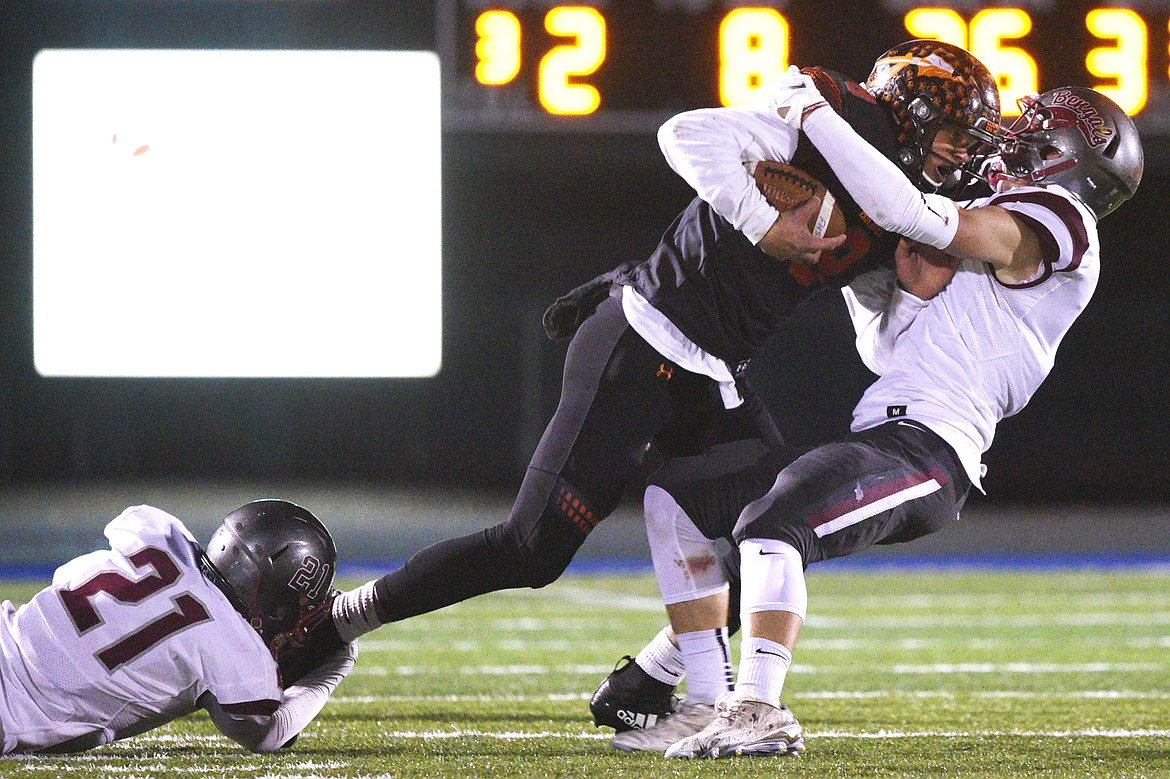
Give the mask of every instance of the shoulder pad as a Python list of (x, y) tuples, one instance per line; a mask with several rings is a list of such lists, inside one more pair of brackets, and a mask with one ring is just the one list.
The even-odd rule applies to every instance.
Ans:
[(800, 69), (802, 73), (811, 77), (815, 85), (836, 112), (841, 110), (843, 101), (841, 87), (832, 73), (820, 67), (808, 67)]
[(858, 83), (848, 79), (841, 74), (819, 67), (807, 67), (800, 72), (810, 76), (818, 89), (838, 114), (845, 108), (846, 101), (852, 98), (859, 99), (867, 103), (876, 105), (877, 101)]

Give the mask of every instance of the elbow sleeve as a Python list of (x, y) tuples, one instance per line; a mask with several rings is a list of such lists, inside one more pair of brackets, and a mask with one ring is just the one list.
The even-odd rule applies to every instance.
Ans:
[(958, 209), (954, 202), (940, 195), (921, 193), (908, 186), (900, 195), (889, 212), (880, 217), (869, 214), (873, 220), (884, 227), (883, 220), (891, 224), (886, 229), (918, 242), (940, 249), (945, 249), (950, 246), (957, 232), (959, 219)]
[(958, 229), (959, 211), (953, 201), (938, 195), (921, 193), (897, 167), (860, 136), (848, 123), (829, 108), (825, 107), (811, 113), (803, 122), (804, 132), (821, 153), (862, 210), (883, 229), (940, 249), (948, 248)]

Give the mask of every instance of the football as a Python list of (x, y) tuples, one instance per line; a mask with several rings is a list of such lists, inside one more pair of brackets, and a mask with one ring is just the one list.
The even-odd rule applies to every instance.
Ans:
[(844, 233), (846, 229), (845, 216), (836, 199), (819, 180), (796, 167), (775, 161), (755, 162), (751, 172), (757, 185), (770, 204), (780, 211), (786, 211), (799, 207), (814, 196), (821, 198), (821, 207), (809, 221), (809, 231), (819, 237), (833, 238)]

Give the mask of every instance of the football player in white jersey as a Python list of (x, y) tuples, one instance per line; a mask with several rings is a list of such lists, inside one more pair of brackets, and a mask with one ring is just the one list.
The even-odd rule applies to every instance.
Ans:
[[(51, 584), (18, 609), (8, 600), (0, 606), (0, 727), (4, 754), (81, 751), (144, 732), (202, 708), (223, 733), (253, 752), (270, 752), (290, 743), (317, 714), (357, 657), (351, 644), (306, 672), (295, 648), (307, 622), (328, 610), (337, 553), (327, 529), (309, 511), (282, 500), (261, 500), (244, 505), (226, 517), (204, 550), (179, 520), (164, 511), (145, 505), (128, 508), (104, 528), (111, 548), (79, 557), (57, 568)], [(282, 685), (282, 669), (297, 677)]]
[[(987, 127), (1001, 150), (988, 175), (997, 194), (958, 206), (942, 196), (923, 194), (834, 114), (807, 79), (793, 72), (787, 98), (778, 99), (777, 121), (798, 122), (864, 211), (881, 226), (961, 260), (950, 284), (930, 302), (897, 299), (918, 313), (876, 369), (880, 375), (856, 408), (850, 438), (817, 448), (782, 470), (768, 494), (744, 508), (730, 532), (741, 553), (743, 638), (739, 673), (732, 694), (720, 701), (711, 724), (667, 749), (668, 757), (714, 757), (741, 754), (785, 754), (804, 748), (801, 727), (779, 698), (808, 604), (803, 571), (808, 564), (861, 551), (873, 544), (907, 541), (932, 532), (956, 518), (970, 486), (982, 478), (981, 455), (991, 444), (996, 422), (1022, 409), (1050, 371), (1058, 345), (1093, 294), (1099, 272), (1096, 223), (1136, 192), (1144, 166), (1140, 140), (1131, 119), (1108, 98), (1088, 88), (1064, 87), (1024, 100), (1022, 117), (1008, 129)], [(693, 582), (659, 573), (663, 594), (711, 623), (691, 622), (689, 628), (717, 628), (726, 618), (726, 588), (696, 589)], [(681, 550), (684, 561), (702, 559), (694, 551), (727, 529), (702, 526), (681, 512), (658, 512), (667, 521), (649, 530), (660, 546)]]
[[(716, 700), (732, 679), (729, 636), (739, 621), (718, 632), (703, 628), (709, 615), (701, 609), (696, 622), (689, 617), (692, 598), (727, 587), (722, 569), (700, 561), (711, 560), (709, 541), (701, 534), (691, 550), (676, 537), (656, 533), (683, 514), (711, 537), (728, 536), (742, 507), (766, 494), (779, 472), (800, 453), (790, 446), (770, 448), (761, 459), (746, 449), (719, 447), (696, 457), (676, 457), (650, 476), (644, 508), (658, 567), (682, 580), (663, 584), (675, 631), (663, 631), (631, 663), (607, 677), (589, 703), (596, 723), (619, 731), (611, 743), (618, 749), (663, 751), (676, 740), (701, 728), (712, 717)], [(992, 75), (969, 52), (931, 40), (913, 40), (894, 47), (880, 57), (865, 82), (839, 87), (893, 115), (897, 124), (896, 157), (918, 187), (926, 191), (972, 192), (968, 197), (990, 192), (985, 181), (974, 187), (964, 168), (973, 166), (972, 152), (990, 151), (993, 138), (984, 128), (999, 123), (998, 96)], [(660, 129), (659, 139), (669, 163), (698, 191), (729, 213), (753, 211), (761, 197), (746, 169), (755, 160), (773, 157), (795, 128), (778, 116), (775, 98), (783, 99), (789, 88), (782, 83), (778, 94), (762, 89), (760, 104), (750, 108), (693, 110), (675, 117)], [(951, 277), (946, 262), (938, 269), (904, 245), (895, 252), (902, 288), (896, 287), (888, 268), (863, 274), (821, 307), (839, 309), (840, 316), (811, 318), (799, 324), (841, 352), (856, 338), (859, 355), (875, 374), (892, 337), (913, 317), (914, 305), (894, 306), (892, 316), (879, 316), (893, 297), (909, 291), (921, 301), (934, 295)], [(809, 234), (788, 239), (817, 253), (830, 248), (828, 241)], [(685, 704), (672, 707), (671, 696), (684, 671), (689, 680)], [(827, 375), (826, 394), (835, 394), (841, 382)], [(894, 250), (898, 236), (876, 229)], [(782, 357), (779, 371), (803, 370)], [(834, 440), (839, 433), (812, 439), (816, 443)], [(860, 393), (840, 412), (847, 415)], [(910, 108), (929, 105), (929, 115)], [(980, 102), (994, 110), (973, 111)], [(983, 91), (984, 73), (991, 96)], [(858, 320), (856, 334), (849, 315)], [(628, 732), (648, 728), (654, 732)]]

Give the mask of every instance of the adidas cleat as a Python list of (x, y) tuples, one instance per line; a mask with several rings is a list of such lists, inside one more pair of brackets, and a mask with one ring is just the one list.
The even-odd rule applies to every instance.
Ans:
[(676, 742), (699, 733), (715, 719), (716, 711), (714, 705), (683, 702), (675, 712), (662, 715), (653, 726), (644, 729), (628, 731), (616, 734), (611, 741), (612, 747), (625, 751), (650, 751), (662, 754)]
[(611, 727), (618, 733), (654, 727), (661, 717), (674, 711), (678, 700), (673, 695), (675, 687), (650, 676), (627, 654), (596, 690), (590, 701), (590, 708), (595, 725)]

